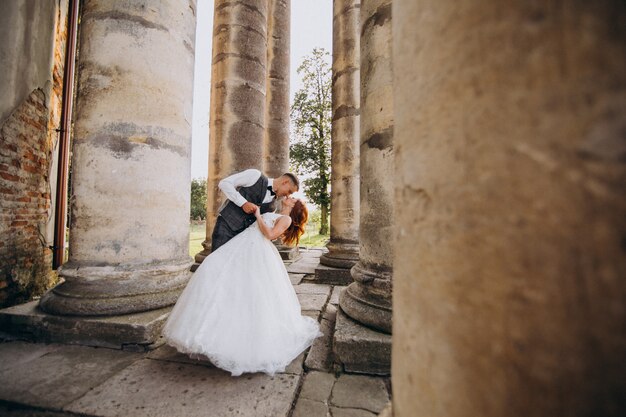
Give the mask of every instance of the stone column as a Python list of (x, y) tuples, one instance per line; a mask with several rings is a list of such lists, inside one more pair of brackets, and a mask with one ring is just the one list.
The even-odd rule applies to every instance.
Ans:
[[(335, 338), (335, 351), (347, 370), (388, 373), (390, 362), (391, 304), (392, 292), (393, 240), (393, 209), (394, 167), (393, 135), (394, 127), (392, 90), (391, 39), (391, 0), (366, 0), (361, 2), (360, 85), (361, 90), (360, 111), (360, 221), (359, 225), (360, 235), (359, 261), (352, 269), (352, 275), (355, 281), (340, 293), (339, 302), (341, 309), (350, 319), (338, 312)], [(359, 336), (351, 337), (353, 331), (348, 329), (347, 319), (353, 323)], [(380, 347), (371, 350), (373, 338)], [(367, 361), (354, 364), (366, 356)]]
[(202, 243), (204, 250), (195, 255), (194, 270), (211, 251), (211, 237), (217, 214), (223, 201), (223, 195), (217, 186), (220, 180), (236, 172), (251, 168), (263, 169), (263, 148), (265, 128), (266, 76), (267, 48), (267, 0), (251, 0), (244, 2), (233, 2), (225, 0), (215, 0), (214, 12), (211, 94), (209, 125), (209, 166), (207, 182), (207, 199), (206, 240)]
[(263, 150), (264, 172), (272, 178), (276, 178), (289, 170), (289, 151), (290, 87), (289, 69), (290, 61), (290, 10), (291, 0), (269, 0), (267, 56), (267, 92), (265, 112), (266, 125)]
[(333, 23), (332, 106), (333, 116), (332, 121), (331, 204), (330, 241), (327, 246), (329, 251), (321, 256), (320, 264), (334, 268), (318, 268), (315, 273), (318, 281), (349, 284), (352, 280), (349, 269), (358, 261), (359, 245), (359, 189), (360, 183), (359, 160), (359, 117), (360, 99), (359, 92), (360, 74), (359, 70), (360, 0), (333, 0)]
[(566, 1), (561, 4), (489, 1), (460, 3), (453, 0), (395, 1), (393, 49), (396, 128), (396, 253), (394, 265), (393, 408), (394, 417), (449, 416), (626, 416), (625, 349), (626, 258), (624, 254), (626, 161), (626, 9), (621, 1), (586, 2)]
[[(268, 25), (267, 70), (265, 119), (266, 125), (263, 148), (264, 172), (272, 178), (276, 178), (289, 170), (290, 88), (289, 68), (290, 58), (290, 34), (291, 0), (269, 0)], [(294, 260), (298, 255), (298, 248), (286, 246), (279, 239), (274, 242), (283, 260)], [(276, 209), (281, 209), (279, 201)]]
[(49, 313), (79, 315), (113, 315), (149, 310), (172, 304), (188, 279), (191, 262), (188, 252), (191, 127), (195, 26), (195, 13), (188, 3), (166, 2), (148, 9), (142, 0), (101, 2), (85, 0), (82, 11), (78, 83), (73, 143), (70, 242), (69, 261), (58, 272), (66, 281), (49, 292), (41, 299), (40, 306)]

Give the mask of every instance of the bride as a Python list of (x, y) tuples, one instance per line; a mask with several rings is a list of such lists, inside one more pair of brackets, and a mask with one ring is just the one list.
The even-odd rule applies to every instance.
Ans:
[(264, 372), (271, 375), (282, 371), (303, 351), (310, 346), (316, 337), (323, 336), (315, 319), (301, 315), (301, 308), (285, 267), (277, 250), (272, 241), (281, 236), (285, 244), (297, 244), (309, 216), (303, 201), (293, 198), (284, 198), (280, 213), (260, 213), (258, 207), (255, 216), (257, 221), (209, 255), (197, 269), (176, 303), (163, 329), (163, 335), (167, 343), (194, 358), (206, 357), (216, 366), (230, 372), (234, 376), (247, 372)]

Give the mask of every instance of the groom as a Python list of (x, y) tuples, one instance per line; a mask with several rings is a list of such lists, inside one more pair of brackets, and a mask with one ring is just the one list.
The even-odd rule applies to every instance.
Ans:
[(256, 169), (249, 169), (224, 178), (218, 184), (219, 189), (226, 195), (227, 199), (220, 208), (212, 235), (212, 251), (216, 250), (256, 221), (254, 214), (258, 206), (262, 214), (273, 210), (273, 204), (276, 198), (289, 196), (299, 190), (299, 180), (294, 174), (286, 173), (277, 178), (269, 178)]

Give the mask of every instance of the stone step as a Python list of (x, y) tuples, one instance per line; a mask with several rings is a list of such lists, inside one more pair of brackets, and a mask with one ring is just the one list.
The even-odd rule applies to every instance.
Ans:
[(137, 351), (149, 350), (160, 345), (160, 333), (172, 307), (139, 313), (117, 316), (59, 316), (46, 313), (38, 308), (38, 301), (32, 301), (27, 303), (0, 310), (0, 331), (22, 340), (85, 345)]

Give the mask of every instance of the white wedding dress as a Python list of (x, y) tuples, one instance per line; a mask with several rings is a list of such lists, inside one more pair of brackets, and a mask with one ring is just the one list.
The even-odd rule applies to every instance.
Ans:
[[(206, 357), (216, 366), (230, 372), (234, 376), (247, 372), (264, 372), (271, 375), (280, 372), (311, 344), (316, 337), (322, 336), (318, 323), (315, 319), (301, 315), (301, 307), (284, 265), (274, 244), (263, 235), (255, 223), (207, 256), (196, 270), (174, 307), (163, 329), (163, 335), (167, 343), (192, 357)], [(270, 228), (281, 215), (274, 213), (266, 213), (261, 216)]]

